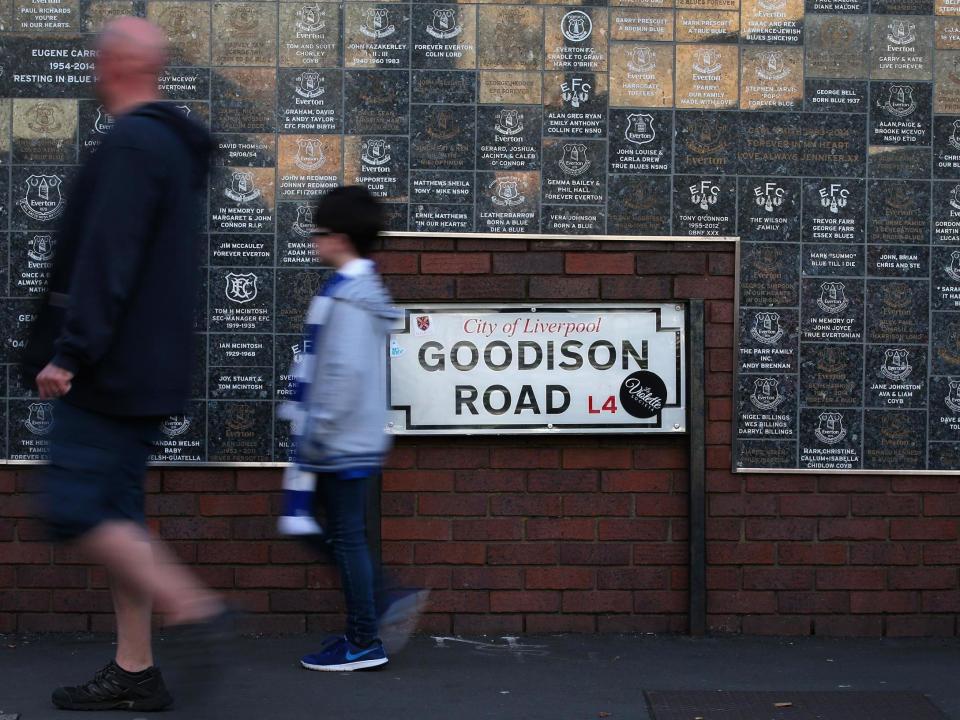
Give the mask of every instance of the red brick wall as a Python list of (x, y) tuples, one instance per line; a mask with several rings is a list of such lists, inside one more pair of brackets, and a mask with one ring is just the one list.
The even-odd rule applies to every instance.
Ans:
[[(734, 257), (730, 244), (617, 243), (391, 239), (378, 260), (397, 299), (406, 302), (502, 301), (599, 302), (707, 298), (708, 621), (715, 632), (841, 635), (953, 635), (958, 609), (958, 479), (896, 476), (733, 475), (730, 471)], [(383, 556), (403, 581), (436, 589), (423, 628), (435, 632), (683, 632), (687, 622), (686, 438), (596, 437), (508, 438), (402, 439), (383, 474)], [(153, 524), (208, 581), (250, 609), (249, 628), (273, 633), (337, 628), (341, 606), (335, 573), (294, 544), (274, 537), (279, 479), (277, 470), (183, 470), (152, 471), (148, 504)], [(109, 600), (101, 571), (87, 569), (69, 549), (48, 546), (33, 512), (29, 472), (0, 471), (0, 630), (110, 630)]]

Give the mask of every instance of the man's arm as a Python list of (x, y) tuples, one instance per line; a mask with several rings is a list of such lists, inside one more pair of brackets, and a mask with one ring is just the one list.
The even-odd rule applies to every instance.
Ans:
[(68, 306), (63, 329), (55, 345), (56, 353), (51, 365), (73, 374), (97, 362), (107, 350), (114, 334), (117, 321), (137, 282), (152, 224), (158, 210), (160, 187), (155, 175), (156, 159), (141, 149), (122, 145), (105, 148), (90, 207), (84, 215), (88, 220), (85, 227), (75, 229), (81, 233), (76, 263), (72, 270)]

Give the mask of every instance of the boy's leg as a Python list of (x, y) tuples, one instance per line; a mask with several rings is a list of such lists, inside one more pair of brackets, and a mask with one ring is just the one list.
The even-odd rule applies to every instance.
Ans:
[(317, 476), (317, 488), (322, 494), (327, 517), (328, 533), (333, 546), (333, 553), (339, 569), (347, 608), (347, 640), (360, 647), (368, 647), (378, 635), (376, 601), (375, 574), (366, 535), (366, 501), (368, 478), (341, 479), (337, 475), (324, 473)]

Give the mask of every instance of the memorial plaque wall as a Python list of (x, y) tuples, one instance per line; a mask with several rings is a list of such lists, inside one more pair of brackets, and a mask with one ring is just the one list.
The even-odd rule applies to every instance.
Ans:
[(563, 4), (155, 0), (13, 0), (0, 15), (0, 279), (3, 327), (0, 457), (18, 461), (41, 457), (52, 418), (50, 405), (30, 396), (12, 369), (45, 283), (57, 241), (57, 225), (78, 164), (96, 152), (114, 122), (93, 95), (93, 34), (112, 16), (131, 13), (151, 18), (168, 33), (174, 50), (161, 86), (172, 104), (210, 126), (217, 144), (203, 222), (208, 249), (198, 321), (197, 381), (190, 415), (168, 420), (157, 459), (178, 462), (284, 461), (289, 441), (275, 409), (285, 396), (289, 361), (302, 349), (299, 326), (304, 307), (327, 271), (311, 254), (309, 201), (315, 195), (341, 182), (364, 184), (387, 204), (390, 230), (416, 232), (741, 236), (734, 464), (736, 468), (959, 470), (960, 446), (960, 4), (914, 0), (594, 0)]

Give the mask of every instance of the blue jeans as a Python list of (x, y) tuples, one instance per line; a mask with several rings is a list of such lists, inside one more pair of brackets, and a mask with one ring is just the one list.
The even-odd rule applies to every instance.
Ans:
[(369, 477), (345, 479), (334, 473), (317, 473), (317, 499), (322, 505), (326, 515), (325, 530), (327, 541), (339, 570), (347, 608), (347, 638), (356, 645), (365, 646), (377, 638), (378, 630), (376, 597), (379, 590), (379, 570), (374, 568), (366, 534), (366, 512)]

